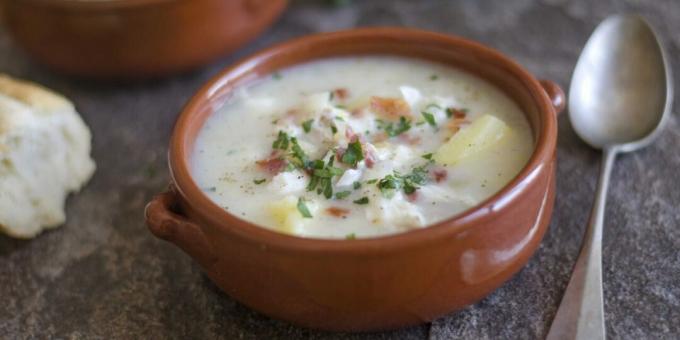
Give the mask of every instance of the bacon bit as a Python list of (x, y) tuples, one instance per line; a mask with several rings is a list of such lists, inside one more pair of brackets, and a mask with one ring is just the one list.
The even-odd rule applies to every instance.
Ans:
[(448, 176), (448, 172), (444, 169), (434, 169), (433, 171), (432, 169), (431, 175), (435, 181), (435, 182), (439, 183), (445, 180)]
[(282, 171), (287, 165), (287, 161), (281, 157), (278, 153), (272, 152), (269, 158), (262, 160), (256, 161), (256, 164), (263, 170), (272, 176), (276, 175)]
[(415, 191), (411, 193), (406, 195), (406, 197), (408, 201), (413, 203), (413, 202), (417, 201), (417, 200), (419, 196), (418, 191)]
[(335, 154), (336, 158), (337, 161), (341, 162), (342, 158), (344, 155), (346, 151), (346, 148), (338, 147), (336, 150)]
[(370, 106), (372, 110), (377, 114), (375, 115), (381, 116), (387, 119), (397, 120), (402, 116), (410, 117), (412, 115), (410, 107), (406, 101), (402, 99), (398, 98), (387, 98), (374, 96), (370, 98)]
[(452, 117), (455, 118), (459, 119), (466, 118), (466, 112), (460, 109), (454, 108), (449, 108), (450, 112), (452, 113)]
[(416, 145), (420, 143), (421, 142), (421, 138), (417, 136), (413, 136), (407, 133), (403, 133), (398, 136), (398, 139), (410, 145)]
[(372, 169), (375, 164), (375, 160), (371, 157), (366, 157), (364, 160), (367, 167)]
[(366, 167), (371, 168), (373, 167), (376, 161), (376, 156), (372, 148), (367, 148), (365, 147), (363, 148), (364, 152), (364, 160)]
[(338, 88), (333, 91), (334, 97), (337, 98), (342, 101), (343, 100), (347, 99), (347, 98), (349, 95), (349, 90), (345, 88)]
[(347, 209), (336, 207), (331, 206), (326, 209), (326, 211), (329, 215), (340, 218), (344, 218), (351, 212)]

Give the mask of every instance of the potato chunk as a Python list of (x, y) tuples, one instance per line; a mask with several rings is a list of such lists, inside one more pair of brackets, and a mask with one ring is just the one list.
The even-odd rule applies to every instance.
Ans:
[(466, 158), (476, 154), (498, 143), (504, 137), (510, 133), (509, 127), (501, 120), (489, 114), (480, 117), (475, 120), (468, 126), (462, 129), (453, 136), (437, 150), (433, 157), (436, 162), (445, 165), (453, 165)]

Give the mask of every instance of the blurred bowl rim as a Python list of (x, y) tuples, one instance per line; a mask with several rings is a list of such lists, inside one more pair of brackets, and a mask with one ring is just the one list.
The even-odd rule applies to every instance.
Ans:
[(18, 0), (25, 4), (38, 5), (46, 7), (79, 10), (107, 10), (129, 8), (147, 6), (168, 3), (177, 3), (182, 1), (180, 0)]

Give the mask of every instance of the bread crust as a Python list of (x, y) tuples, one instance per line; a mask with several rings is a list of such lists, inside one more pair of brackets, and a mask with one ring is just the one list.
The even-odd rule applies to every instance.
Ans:
[(68, 108), (72, 108), (73, 104), (66, 98), (35, 83), (12, 78), (4, 74), (0, 74), (0, 93), (13, 98), (35, 109), (50, 111), (58, 110)]

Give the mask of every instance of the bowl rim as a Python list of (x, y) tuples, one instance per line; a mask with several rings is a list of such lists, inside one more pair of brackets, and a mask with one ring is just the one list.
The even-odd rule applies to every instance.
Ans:
[(130, 8), (152, 5), (157, 5), (167, 3), (177, 3), (181, 0), (105, 0), (99, 1), (77, 0), (23, 0), (28, 4), (38, 5), (47, 7), (56, 8), (78, 10), (112, 10)]
[[(222, 70), (203, 85), (188, 102), (178, 117), (171, 137), (168, 158), (171, 179), (174, 184), (174, 190), (181, 196), (181, 200), (203, 221), (219, 227), (223, 231), (268, 248), (286, 251), (303, 251), (322, 254), (343, 253), (358, 255), (380, 252), (391, 252), (418, 245), (429, 244), (445, 237), (449, 237), (481, 224), (493, 217), (493, 212), (505, 208), (518, 196), (527, 190), (530, 184), (541, 172), (549, 168), (547, 161), (553, 158), (556, 146), (557, 132), (556, 112), (548, 95), (538, 80), (521, 66), (501, 53), (480, 43), (456, 36), (417, 29), (393, 27), (372, 27), (309, 35), (280, 43), (246, 57)], [(189, 160), (191, 152), (187, 145), (186, 130), (195, 113), (235, 75), (251, 73), (253, 67), (262, 62), (283, 55), (288, 51), (308, 48), (313, 45), (350, 38), (366, 39), (379, 37), (435, 43), (442, 43), (461, 49), (473, 50), (489, 57), (505, 70), (517, 77), (526, 88), (539, 112), (539, 128), (536, 132), (535, 148), (530, 158), (520, 172), (498, 192), (473, 207), (442, 221), (420, 228), (398, 233), (366, 238), (359, 238), (351, 240), (304, 237), (277, 232), (240, 218), (215, 204), (208, 196), (203, 193), (191, 175)], [(256, 75), (260, 78), (266, 75)]]

